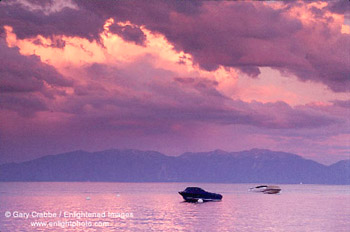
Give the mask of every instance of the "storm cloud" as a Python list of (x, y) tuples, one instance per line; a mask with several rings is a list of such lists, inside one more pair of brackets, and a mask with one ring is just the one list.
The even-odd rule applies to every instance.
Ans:
[[(317, 2), (290, 2), (286, 3), (254, 1), (241, 2), (215, 1), (18, 1), (1, 1), (0, 14), (0, 119), (7, 123), (0, 125), (1, 144), (0, 152), (10, 160), (22, 160), (24, 152), (30, 158), (49, 153), (85, 148), (93, 150), (114, 147), (127, 147), (159, 150), (163, 152), (179, 153), (184, 151), (222, 148), (234, 150), (245, 148), (262, 147), (297, 152), (320, 152), (319, 146), (336, 155), (347, 153), (344, 142), (349, 134), (349, 99), (344, 95), (349, 92), (350, 81), (349, 48), (350, 38), (341, 19), (347, 11), (341, 3), (333, 2), (323, 5)], [(266, 77), (266, 67), (278, 71)], [(308, 93), (298, 96), (300, 85)], [(324, 99), (317, 99), (321, 92), (328, 96)], [(265, 94), (276, 95), (271, 101)], [(252, 87), (241, 79), (252, 81)], [(334, 152), (330, 147), (343, 148)], [(319, 95), (311, 96), (316, 88)], [(17, 158), (10, 158), (17, 153)], [(309, 98), (300, 100), (304, 96)]]
[[(60, 11), (49, 14), (39, 10), (29, 11), (19, 3), (7, 4), (1, 10), (1, 19), (2, 25), (11, 25), (19, 38), (33, 37), (39, 34), (48, 37), (55, 35), (77, 36), (99, 41), (104, 23), (109, 18), (113, 18), (117, 22), (130, 22), (138, 26), (144, 26), (153, 32), (161, 33), (173, 44), (175, 49), (191, 54), (194, 62), (204, 69), (209, 71), (216, 70), (219, 66), (234, 67), (252, 77), (258, 77), (260, 67), (271, 67), (281, 71), (292, 73), (304, 81), (310, 80), (323, 83), (336, 92), (349, 92), (349, 76), (350, 70), (347, 60), (350, 49), (350, 39), (348, 34), (342, 34), (339, 28), (331, 27), (332, 19), (326, 15), (327, 10), (311, 7), (313, 10), (318, 9), (318, 15), (314, 12), (314, 18), (322, 19), (309, 24), (303, 23), (300, 19), (290, 14), (291, 6), (277, 9), (263, 2), (221, 2), (199, 1), (192, 2), (186, 1), (104, 1), (96, 4), (92, 1), (75, 1), (76, 9), (66, 7)], [(145, 43), (145, 35), (136, 27), (126, 26), (122, 27), (115, 24), (111, 30), (126, 40), (141, 44)], [(330, 2), (326, 9), (336, 13), (342, 13), (348, 9), (338, 2)]]

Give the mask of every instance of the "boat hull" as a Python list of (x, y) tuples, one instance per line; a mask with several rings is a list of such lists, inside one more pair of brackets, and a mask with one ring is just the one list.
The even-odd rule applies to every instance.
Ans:
[(221, 201), (222, 199), (222, 195), (220, 194), (211, 193), (203, 194), (199, 194), (189, 193), (182, 191), (183, 192), (179, 192), (179, 193), (183, 198), (185, 201), (190, 202), (197, 202), (201, 200), (204, 202), (215, 201)]
[(267, 189), (261, 192), (264, 192), (262, 193), (269, 194), (276, 194), (280, 192), (282, 190), (280, 189)]

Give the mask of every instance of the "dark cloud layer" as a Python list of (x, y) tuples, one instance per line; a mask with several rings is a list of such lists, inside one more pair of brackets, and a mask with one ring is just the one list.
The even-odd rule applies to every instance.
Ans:
[[(97, 3), (93, 1), (74, 1), (79, 9), (64, 8), (60, 11), (49, 14), (39, 11), (29, 11), (20, 4), (11, 4), (0, 9), (1, 25), (11, 25), (19, 38), (33, 37), (39, 34), (49, 37), (55, 35), (77, 36), (99, 41), (105, 20), (112, 18), (117, 22), (131, 21), (136, 27), (112, 25), (112, 31), (120, 35), (124, 39), (144, 46), (145, 36), (138, 27), (143, 25), (151, 31), (163, 34), (174, 45), (175, 49), (184, 51), (191, 54), (195, 63), (207, 70), (216, 70), (219, 66), (234, 67), (255, 78), (260, 74), (259, 67), (270, 67), (294, 74), (302, 80), (310, 80), (324, 83), (335, 92), (344, 92), (349, 91), (350, 87), (348, 55), (350, 51), (350, 35), (340, 33), (340, 28), (332, 28), (322, 20), (311, 25), (305, 25), (299, 19), (289, 16), (288, 11), (291, 7), (301, 3), (291, 4), (287, 7), (276, 10), (261, 2), (234, 2), (186, 1), (131, 1), (105, 1)], [(327, 9), (337, 13), (343, 13), (347, 9), (345, 1), (329, 2)], [(333, 21), (324, 14), (325, 10), (321, 11), (314, 7), (314, 15), (327, 21)]]
[[(217, 82), (202, 78), (194, 77), (174, 77), (174, 73), (159, 69), (151, 72), (152, 66), (146, 63), (136, 64), (122, 68), (116, 68), (110, 65), (94, 64), (86, 67), (87, 74), (92, 81), (97, 77), (112, 86), (116, 85), (122, 87), (125, 91), (116, 91), (80, 86), (76, 92), (76, 96), (69, 97), (64, 111), (75, 114), (78, 118), (82, 115), (89, 115), (89, 121), (93, 116), (97, 121), (104, 122), (106, 128), (111, 128), (127, 119), (137, 124), (138, 128), (151, 124), (156, 125), (161, 122), (160, 127), (164, 129), (164, 125), (168, 125), (169, 131), (173, 125), (185, 123), (205, 123), (221, 125), (230, 125), (239, 124), (274, 129), (317, 128), (326, 126), (336, 123), (340, 123), (339, 119), (310, 108), (293, 108), (284, 102), (268, 103), (264, 104), (257, 102), (248, 103), (243, 101), (227, 98), (217, 91)], [(162, 79), (153, 79), (160, 74)], [(84, 111), (88, 105), (90, 112)], [(157, 126), (152, 126), (153, 130), (157, 131)], [(144, 73), (142, 80), (137, 78)], [(133, 84), (136, 79), (138, 84)], [(128, 73), (127, 77), (123, 73)], [(151, 73), (149, 77), (146, 73)], [(133, 72), (129, 70), (137, 70)]]
[[(56, 35), (75, 36), (85, 38), (91, 41), (95, 40), (99, 42), (100, 38), (99, 34), (103, 31), (103, 26), (105, 22), (105, 18), (101, 18), (97, 15), (89, 11), (82, 9), (77, 10), (69, 8), (64, 8), (60, 11), (49, 14), (45, 14), (45, 12), (38, 10), (31, 11), (26, 7), (19, 3), (13, 2), (13, 3), (0, 7), (0, 26), (2, 27), (6, 25), (13, 27), (13, 30), (19, 39), (30, 38), (39, 35), (46, 37), (51, 37)], [(45, 0), (39, 3), (45, 4)]]
[[(326, 23), (322, 21), (309, 25), (305, 25), (299, 20), (288, 15), (287, 8), (276, 10), (264, 4), (255, 2), (198, 2), (185, 7), (178, 6), (182, 1), (175, 1), (170, 5), (170, 1), (154, 2), (129, 1), (116, 4), (109, 2), (97, 5), (78, 1), (77, 4), (82, 8), (94, 11), (102, 17), (108, 18), (112, 17), (119, 21), (130, 21), (137, 25), (145, 25), (148, 29), (164, 34), (169, 41), (174, 44), (175, 48), (184, 51), (193, 55), (194, 61), (206, 70), (214, 70), (220, 65), (237, 68), (255, 78), (260, 72), (258, 67), (270, 67), (289, 72), (294, 74), (302, 80), (310, 80), (324, 83), (334, 91), (340, 92), (349, 91), (350, 81), (349, 77), (350, 69), (347, 57), (350, 52), (350, 35), (340, 34), (340, 28), (333, 29)], [(318, 11), (318, 17), (330, 20), (323, 12)], [(330, 3), (329, 7), (335, 7), (336, 3)]]
[[(192, 55), (195, 63), (199, 64), (205, 70), (216, 70), (220, 65), (237, 68), (250, 76), (255, 77), (259, 75), (259, 67), (270, 67), (294, 74), (302, 80), (310, 80), (324, 83), (335, 92), (344, 92), (349, 91), (350, 81), (349, 77), (350, 69), (348, 59), (350, 39), (349, 35), (341, 34), (339, 28), (335, 31), (322, 21), (309, 25), (303, 25), (301, 21), (288, 15), (287, 10), (294, 5), (277, 10), (259, 2), (162, 1), (104, 1), (97, 4), (93, 1), (75, 1), (79, 9), (66, 8), (48, 15), (38, 11), (28, 11), (19, 4), (13, 4), (0, 9), (1, 25), (11, 25), (19, 38), (33, 37), (39, 34), (49, 37), (55, 35), (77, 36), (98, 41), (106, 19), (113, 18), (117, 22), (131, 21), (137, 27), (112, 25), (112, 32), (119, 34), (123, 39), (143, 45), (145, 41), (145, 36), (137, 26), (143, 25), (151, 31), (163, 34), (174, 45), (176, 50), (182, 50)], [(327, 9), (342, 14), (347, 8), (344, 0), (337, 2), (330, 2)], [(314, 15), (325, 20), (331, 20), (321, 11), (314, 7)]]
[(328, 4), (327, 9), (335, 13), (342, 14), (350, 14), (350, 6), (349, 1), (340, 0), (336, 1), (338, 0), (333, 1), (331, 0), (327, 2), (329, 3)]
[(333, 101), (333, 104), (336, 106), (338, 106), (346, 108), (350, 108), (350, 100), (337, 100)]
[(131, 41), (139, 45), (145, 45), (146, 37), (146, 36), (139, 27), (134, 27), (129, 25), (123, 26), (121, 26), (117, 24), (114, 24), (109, 27), (109, 31), (120, 36), (126, 41)]
[[(55, 68), (41, 62), (39, 57), (34, 55), (26, 56), (21, 55), (18, 48), (9, 48), (4, 40), (0, 39), (0, 99), (0, 107), (3, 109), (7, 109), (15, 111), (24, 116), (32, 116), (35, 112), (45, 110), (47, 109), (45, 99), (53, 99), (58, 94), (63, 94), (54, 88), (58, 87), (65, 87), (72, 86), (72, 81), (68, 80), (57, 72)], [(53, 87), (54, 89), (47, 88), (49, 86)]]

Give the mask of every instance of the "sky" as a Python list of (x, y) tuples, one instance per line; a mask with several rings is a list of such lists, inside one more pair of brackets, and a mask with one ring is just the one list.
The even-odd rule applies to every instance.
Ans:
[(189, 151), (194, 152), (215, 150), (236, 151), (260, 148), (294, 153), (327, 165), (350, 157), (350, 3), (346, 1), (242, 1), (77, 1), (2, 0), (0, 4), (0, 163), (29, 160), (46, 155), (78, 150), (96, 151), (114, 148), (125, 149), (155, 150), (168, 155), (177, 155)]

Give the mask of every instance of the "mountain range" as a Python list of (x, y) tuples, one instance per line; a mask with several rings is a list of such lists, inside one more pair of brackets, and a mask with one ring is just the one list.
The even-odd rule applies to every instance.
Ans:
[(291, 153), (279, 152), (262, 149), (255, 149), (238, 152), (228, 152), (217, 150), (209, 152), (185, 153), (179, 156), (167, 156), (155, 151), (125, 150), (112, 149), (98, 152), (75, 151), (62, 154), (45, 156), (34, 160), (18, 163), (9, 163), (0, 165), (0, 181), (4, 182), (15, 181), (63, 181), (67, 182), (75, 181), (110, 182), (206, 182), (229, 183), (273, 183), (296, 184), (302, 183), (307, 184), (350, 184), (350, 160), (344, 160), (328, 166), (316, 162)]

